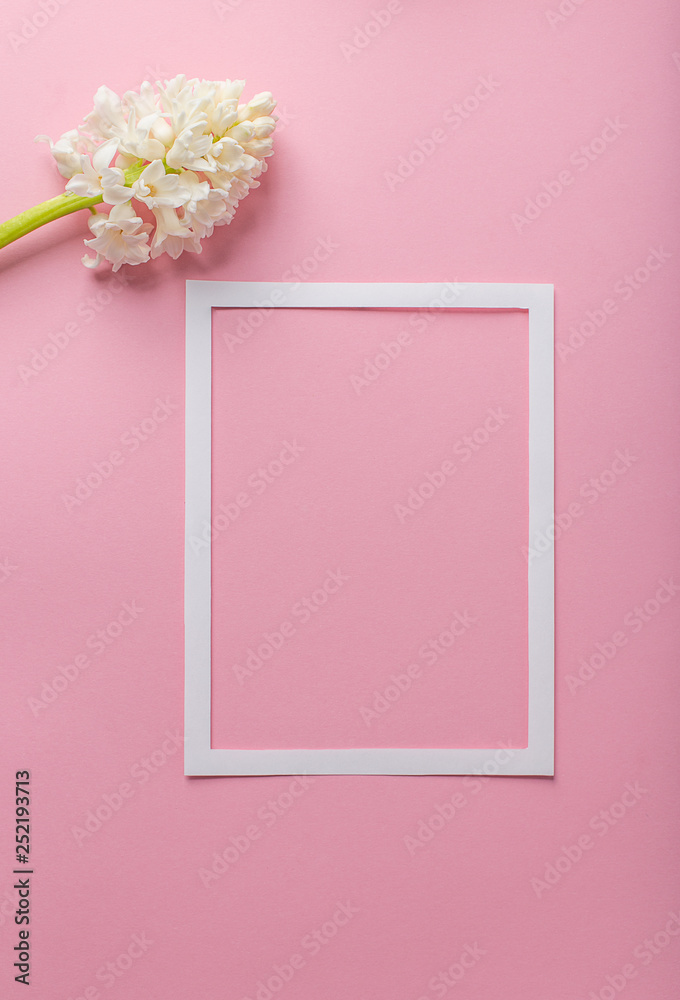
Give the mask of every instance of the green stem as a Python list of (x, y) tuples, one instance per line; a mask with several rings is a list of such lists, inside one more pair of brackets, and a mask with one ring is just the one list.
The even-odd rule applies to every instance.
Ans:
[[(79, 197), (70, 192), (66, 192), (37, 205), (0, 224), (0, 248), (5, 246), (47, 223), (82, 209), (90, 209), (103, 201), (102, 195), (91, 197)], [(147, 165), (143, 160), (139, 160), (125, 171), (125, 184), (130, 187), (138, 178)]]
[(101, 195), (89, 198), (76, 196), (67, 192), (35, 206), (0, 224), (0, 248), (3, 247), (45, 224), (79, 210), (90, 208), (103, 200)]

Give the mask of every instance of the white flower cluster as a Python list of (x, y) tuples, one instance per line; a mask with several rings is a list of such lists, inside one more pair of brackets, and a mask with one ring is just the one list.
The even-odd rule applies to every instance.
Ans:
[(206, 81), (178, 76), (162, 84), (142, 83), (139, 93), (128, 90), (121, 99), (106, 86), (98, 88), (93, 109), (79, 128), (65, 133), (56, 143), (44, 135), (36, 139), (48, 142), (61, 174), (68, 179), (65, 190), (86, 199), (98, 199), (111, 208), (107, 212), (93, 211), (88, 221), (93, 238), (84, 241), (97, 255), (83, 257), (83, 263), (94, 268), (104, 258), (117, 271), (123, 263), (138, 264), (167, 252), (174, 259), (184, 251), (201, 252), (201, 239), (212, 234), (214, 227), (230, 223), (239, 201), (260, 183), (256, 178), (267, 169), (265, 158), (272, 154), (272, 135), (277, 119), (271, 115), (276, 105), (269, 91), (258, 94), (246, 104), (238, 104), (245, 81)]

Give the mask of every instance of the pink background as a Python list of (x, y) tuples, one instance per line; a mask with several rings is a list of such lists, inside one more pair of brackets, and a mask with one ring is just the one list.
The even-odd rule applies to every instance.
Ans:
[[(213, 522), (220, 527), (213, 546), (213, 746), (287, 747), (438, 746), (527, 746), (527, 489), (528, 325), (526, 312), (431, 312), (290, 309), (268, 316), (244, 344), (234, 340), (253, 323), (248, 310), (217, 310), (213, 326)], [(247, 497), (240, 514), (234, 498)]]
[[(2, 252), (3, 358), (1, 385), (4, 475), (0, 595), (3, 603), (3, 870), (0, 874), (0, 979), (4, 996), (24, 995), (13, 980), (11, 777), (16, 769), (32, 769), (34, 864), (32, 941), (34, 995), (46, 1000), (268, 999), (355, 998), (430, 1000), (456, 989), (472, 1000), (502, 996), (515, 1000), (607, 1000), (622, 991), (631, 1000), (671, 1000), (677, 993), (680, 943), (668, 913), (678, 911), (677, 823), (677, 599), (658, 589), (678, 571), (678, 273), (677, 116), (680, 87), (680, 11), (672, 3), (588, 0), (558, 22), (556, 2), (404, 3), (377, 34), (370, 3), (238, 2), (174, 8), (157, 0), (96, 8), (76, 0), (63, 5), (15, 52), (9, 35), (42, 10), (33, 0), (16, 0), (2, 8), (4, 217), (61, 191), (61, 181), (36, 133), (56, 135), (78, 123), (102, 81), (120, 91), (157, 75), (244, 76), (249, 94), (269, 87), (279, 99), (282, 121), (271, 169), (229, 228), (218, 231), (201, 255), (121, 272), (125, 286), (80, 267), (84, 219), (66, 219)], [(183, 680), (183, 298), (186, 278), (277, 280), (311, 254), (321, 238), (338, 245), (309, 278), (326, 281), (544, 281), (556, 283), (557, 505), (563, 527), (557, 545), (557, 776), (553, 779), (317, 778), (307, 787), (288, 778), (185, 779), (180, 754)], [(63, 496), (115, 451), (121, 460), (91, 496), (68, 510)], [(490, 75), (492, 93), (456, 127), (452, 109)], [(530, 222), (513, 221), (541, 191), (544, 209)], [(393, 180), (401, 158), (424, 161), (401, 183)], [(414, 153), (437, 128), (445, 135), (429, 156)], [(76, 677), (47, 704), (54, 677)], [(143, 441), (132, 431), (155, 412)], [(256, 335), (239, 350), (257, 351)]]

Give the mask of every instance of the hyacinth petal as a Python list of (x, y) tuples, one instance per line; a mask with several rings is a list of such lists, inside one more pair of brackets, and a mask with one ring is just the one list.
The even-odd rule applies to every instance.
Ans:
[(270, 136), (276, 127), (276, 119), (270, 116), (263, 116), (253, 120), (252, 124), (254, 129), (255, 138), (260, 139), (266, 138)]
[(94, 108), (85, 118), (84, 122), (91, 134), (106, 138), (111, 137), (115, 130), (123, 125), (124, 117), (122, 103), (119, 97), (107, 86), (103, 85), (98, 88), (93, 100)]
[(187, 226), (182, 223), (174, 208), (168, 206), (158, 205), (152, 209), (157, 225), (153, 240), (153, 246), (156, 247), (163, 243), (169, 236), (173, 236), (183, 238), (188, 238), (193, 235)]
[[(149, 258), (150, 248), (148, 237), (152, 227), (135, 214), (133, 208), (128, 204), (115, 206), (107, 216), (100, 212), (88, 220), (89, 227), (95, 235), (93, 239), (85, 240), (85, 245), (91, 247), (97, 254), (113, 264), (113, 270), (118, 270), (124, 262), (134, 265), (145, 262)], [(86, 266), (96, 266), (90, 263)]]
[[(167, 252), (173, 258), (184, 252), (201, 252), (201, 240), (211, 235), (215, 227), (229, 224), (240, 201), (257, 186), (273, 148), (272, 135), (276, 127), (275, 100), (266, 90), (243, 102), (244, 80), (208, 81), (179, 74), (154, 85), (145, 80), (137, 91), (127, 91), (121, 98), (105, 85), (97, 89), (91, 110), (80, 127), (65, 133), (55, 142), (45, 135), (36, 138), (47, 143), (69, 192), (103, 201), (104, 209), (87, 220), (92, 238), (84, 242), (96, 254), (83, 260), (89, 268), (106, 259), (116, 271), (124, 263), (138, 264)], [(142, 203), (152, 212), (154, 224), (144, 223), (135, 206)]]
[(92, 164), (98, 174), (101, 174), (103, 169), (108, 167), (116, 154), (118, 149), (118, 143), (116, 139), (110, 139), (99, 146), (93, 154), (92, 159)]
[(47, 142), (61, 174), (68, 179), (81, 170), (80, 155), (76, 147), (78, 136), (76, 129), (64, 134), (56, 143), (52, 142), (51, 138), (45, 135), (36, 136), (34, 141)]
[(126, 204), (131, 201), (132, 193), (131, 188), (125, 186), (122, 184), (117, 183), (109, 185), (104, 185), (102, 191), (104, 203), (112, 206), (116, 206)]
[(90, 189), (90, 185), (85, 175), (82, 172), (73, 176), (68, 182), (65, 187), (66, 191), (71, 193), (78, 197), (92, 197), (96, 195)]
[(168, 236), (161, 246), (152, 247), (151, 254), (151, 258), (154, 259), (166, 253), (173, 259), (177, 259), (183, 252), (202, 253), (202, 247), (198, 238), (185, 238), (174, 236)]
[(166, 174), (164, 165), (161, 160), (155, 160), (144, 169), (138, 180), (133, 183), (132, 188), (133, 195), (152, 209), (159, 206), (174, 208), (179, 207), (186, 201), (185, 193), (179, 182), (179, 176), (175, 174)]
[(159, 110), (159, 104), (157, 95), (152, 84), (147, 79), (141, 83), (140, 92), (128, 91), (123, 95), (123, 102), (128, 109), (134, 108), (135, 111), (140, 118)]
[(86, 254), (82, 256), (81, 260), (84, 266), (93, 269), (97, 267), (103, 258), (101, 254), (97, 253), (94, 258)]
[(270, 92), (261, 92), (253, 97), (247, 104), (239, 106), (238, 113), (238, 121), (241, 122), (246, 120), (269, 115), (274, 110), (276, 103)]

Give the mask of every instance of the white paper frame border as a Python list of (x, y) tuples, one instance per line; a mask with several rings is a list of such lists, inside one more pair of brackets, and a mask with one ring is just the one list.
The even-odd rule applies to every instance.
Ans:
[(447, 283), (298, 283), (186, 281), (186, 377), (185, 652), (185, 775), (363, 774), (444, 775), (484, 773), (508, 775), (554, 775), (554, 548), (528, 563), (528, 747), (516, 749), (482, 748), (223, 749), (211, 748), (211, 547), (196, 554), (190, 546), (191, 535), (199, 535), (205, 522), (211, 523), (212, 308), (422, 308), (529, 310), (529, 412), (528, 443), (529, 465), (529, 540), (554, 521), (554, 286), (549, 284)]

